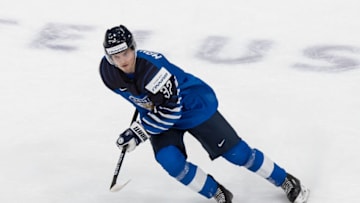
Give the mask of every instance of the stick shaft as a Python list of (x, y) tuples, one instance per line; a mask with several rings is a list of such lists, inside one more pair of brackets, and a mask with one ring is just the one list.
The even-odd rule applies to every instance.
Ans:
[[(116, 184), (119, 173), (124, 159), (126, 153), (127, 147), (124, 147), (121, 152), (116, 166), (114, 174), (110, 188), (110, 189)], [(133, 123), (136, 119), (138, 115), (138, 111), (136, 109), (135, 111), (132, 118), (131, 123)]]

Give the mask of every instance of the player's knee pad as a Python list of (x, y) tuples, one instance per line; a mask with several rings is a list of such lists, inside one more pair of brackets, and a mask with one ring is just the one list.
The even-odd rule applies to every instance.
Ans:
[(173, 146), (167, 146), (169, 147), (165, 147), (159, 151), (158, 152), (155, 156), (155, 157), (157, 161), (172, 177), (176, 177), (181, 173), (184, 168), (186, 164), (186, 158), (183, 154), (177, 147)]
[(230, 161), (230, 162), (240, 166), (244, 166), (247, 163), (250, 158), (252, 154), (252, 150), (249, 146), (245, 141), (241, 140), (239, 143), (222, 155), (226, 160)]

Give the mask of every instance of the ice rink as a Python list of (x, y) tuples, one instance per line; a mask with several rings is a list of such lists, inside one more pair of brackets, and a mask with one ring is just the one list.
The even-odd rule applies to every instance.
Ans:
[[(126, 155), (118, 181), (132, 180), (123, 190), (116, 193), (109, 192), (109, 187), (120, 151), (114, 143), (118, 135), (128, 127), (134, 108), (119, 96), (111, 92), (103, 85), (98, 72), (98, 66), (103, 53), (102, 43), (105, 30), (115, 25), (124, 24), (135, 33), (138, 48), (161, 52), (171, 61), (185, 70), (203, 79), (215, 89), (220, 103), (219, 109), (237, 131), (252, 147), (261, 149), (268, 156), (288, 171), (301, 179), (311, 190), (310, 203), (360, 203), (360, 149), (360, 2), (356, 0), (284, 0), (260, 1), (230, 0), (226, 1), (204, 0), (191, 1), (137, 0), (128, 1), (120, 0), (90, 1), (0, 0), (0, 99), (0, 203), (7, 203), (201, 203), (212, 202), (183, 186), (172, 178), (155, 162), (149, 141)], [(282, 191), (243, 168), (234, 166), (220, 158), (211, 162), (199, 143), (189, 135), (185, 136), (189, 160), (211, 174), (235, 194), (233, 203), (286, 203), (287, 199)]]

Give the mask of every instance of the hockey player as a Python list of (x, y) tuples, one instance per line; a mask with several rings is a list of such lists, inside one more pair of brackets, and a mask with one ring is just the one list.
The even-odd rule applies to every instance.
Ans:
[(242, 166), (266, 179), (276, 186), (282, 188), (290, 202), (299, 203), (306, 203), (310, 191), (297, 179), (271, 160), (259, 149), (251, 148), (244, 140), (240, 138), (231, 126), (218, 110), (218, 101), (212, 88), (203, 81), (195, 76), (184, 71), (170, 62), (160, 53), (136, 49), (136, 45), (132, 34), (125, 26), (121, 25), (107, 30), (103, 44), (105, 51), (105, 56), (101, 59), (100, 70), (101, 78), (107, 87), (133, 104), (140, 114), (140, 120), (132, 123), (130, 127), (120, 134), (116, 142), (120, 149), (126, 148), (128, 152), (134, 150), (136, 146), (150, 138), (156, 160), (170, 176), (207, 198), (213, 198), (219, 203), (232, 203), (233, 194), (222, 185), (213, 177), (195, 164), (188, 161), (183, 139), (184, 133), (188, 132), (197, 139), (208, 153), (211, 159), (222, 157), (235, 165)]

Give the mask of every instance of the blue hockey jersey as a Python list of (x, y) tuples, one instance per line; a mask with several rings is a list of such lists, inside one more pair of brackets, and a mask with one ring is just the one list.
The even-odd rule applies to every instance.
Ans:
[(201, 80), (191, 74), (185, 72), (181, 69), (167, 60), (162, 54), (143, 50), (136, 50), (136, 66), (134, 75), (130, 77), (113, 65), (109, 63), (105, 57), (102, 58), (100, 66), (100, 74), (102, 79), (106, 86), (114, 92), (120, 95), (133, 104), (139, 112), (141, 122), (147, 132), (152, 135), (158, 134), (171, 128), (182, 129), (184, 130), (192, 128), (200, 124), (212, 116), (216, 111), (218, 106), (218, 102), (215, 94), (211, 87)]

